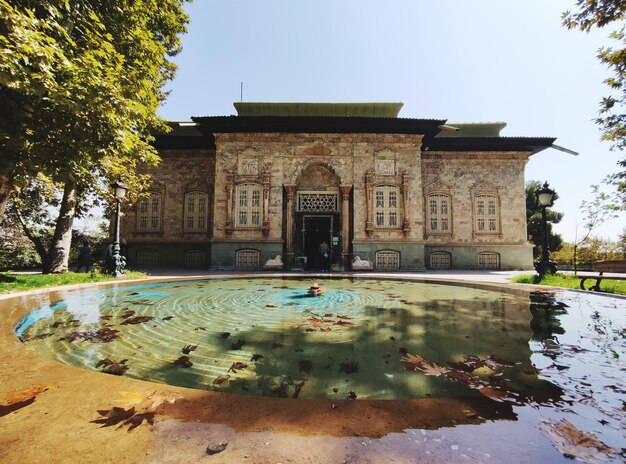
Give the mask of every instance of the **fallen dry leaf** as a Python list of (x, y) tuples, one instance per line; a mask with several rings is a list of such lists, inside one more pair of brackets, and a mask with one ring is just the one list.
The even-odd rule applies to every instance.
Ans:
[(49, 389), (48, 387), (41, 385), (34, 385), (31, 389), (19, 390), (10, 392), (6, 395), (5, 400), (6, 404), (9, 405), (24, 402), (31, 400), (35, 398), (41, 393)]
[(578, 430), (568, 421), (564, 419), (560, 423), (545, 422), (541, 428), (544, 433), (552, 439), (555, 447), (568, 458), (576, 459), (588, 463), (598, 463), (607, 461), (606, 456), (617, 456), (620, 452), (607, 446), (598, 440), (596, 436), (590, 433), (586, 433)]

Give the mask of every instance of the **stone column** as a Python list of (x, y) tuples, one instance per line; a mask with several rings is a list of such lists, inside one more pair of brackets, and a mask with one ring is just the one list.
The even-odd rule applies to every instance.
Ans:
[(289, 267), (293, 264), (294, 252), (293, 248), (294, 210), (294, 201), (296, 190), (296, 185), (291, 185), (284, 184), (287, 198), (287, 202), (285, 214), (286, 228), (286, 254), (284, 264)]
[(225, 187), (226, 191), (227, 209), (226, 222), (225, 232), (229, 237), (233, 231), (233, 222), (234, 186), (234, 177), (232, 174), (228, 174), (226, 178), (226, 183)]
[(402, 226), (404, 237), (409, 237), (411, 231), (410, 222), (411, 218), (410, 215), (409, 198), (410, 176), (406, 172), (402, 172), (402, 189), (403, 211), (403, 226)]
[(372, 171), (367, 171), (365, 180), (366, 186), (366, 225), (365, 229), (367, 236), (371, 238), (373, 234), (373, 189), (374, 175)]
[(349, 201), (352, 185), (341, 185), (340, 187), (342, 195), (342, 209), (341, 213), (342, 227), (342, 262), (345, 270), (348, 268), (350, 259), (349, 252), (350, 239), (349, 235), (350, 225), (349, 221), (350, 215)]
[(270, 232), (269, 211), (269, 200), (271, 184), (271, 179), (270, 172), (266, 171), (263, 175), (263, 211), (262, 230), (264, 237), (268, 237)]

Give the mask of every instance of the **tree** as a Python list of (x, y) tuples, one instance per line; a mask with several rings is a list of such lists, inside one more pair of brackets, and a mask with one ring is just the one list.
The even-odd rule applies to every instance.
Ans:
[[(531, 241), (535, 246), (533, 254), (536, 259), (541, 253), (541, 249), (543, 245), (542, 207), (538, 204), (536, 193), (542, 186), (542, 182), (533, 180), (526, 183), (526, 205), (527, 231)], [(546, 212), (548, 232), (548, 241), (550, 250), (555, 251), (561, 248), (563, 240), (560, 234), (554, 234), (552, 225), (560, 222), (564, 214), (546, 207)], [(559, 198), (556, 192), (553, 197), (553, 202)]]
[(166, 96), (163, 85), (174, 76), (175, 66), (168, 58), (180, 52), (179, 34), (184, 32), (188, 18), (183, 10), (184, 0), (112, 0), (68, 2), (64, 0), (0, 0), (0, 106), (3, 110), (0, 120), (0, 221), (9, 195), (38, 173), (42, 173), (62, 192), (59, 210), (44, 272), (65, 272), (67, 268), (73, 221), (84, 198), (93, 193), (110, 198), (108, 183), (121, 176), (135, 193), (146, 183), (149, 176), (135, 174), (139, 165), (154, 164), (159, 160), (156, 151), (151, 145), (151, 133), (168, 130), (166, 124), (155, 113)]
[[(604, 81), (613, 92), (602, 99), (596, 123), (601, 127), (602, 139), (610, 142), (612, 149), (622, 151), (626, 148), (626, 30), (623, 24), (626, 13), (626, 1), (620, 0), (576, 0), (577, 11), (566, 11), (562, 16), (563, 24), (570, 29), (577, 29), (587, 32), (594, 28), (602, 28), (611, 24), (616, 24), (620, 25), (617, 30), (612, 31), (608, 36), (616, 43), (614, 47), (603, 47), (598, 50), (598, 59), (609, 68), (612, 75)], [(616, 186), (622, 209), (626, 208), (626, 156), (617, 161), (620, 170), (608, 177), (608, 181)]]

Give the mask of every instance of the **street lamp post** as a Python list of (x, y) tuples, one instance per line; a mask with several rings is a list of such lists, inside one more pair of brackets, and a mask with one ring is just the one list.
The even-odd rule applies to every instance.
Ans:
[(542, 276), (548, 273), (554, 274), (556, 271), (556, 263), (550, 261), (549, 256), (549, 241), (546, 208), (552, 204), (555, 191), (549, 188), (547, 180), (542, 187), (536, 193), (537, 200), (542, 209), (542, 218), (543, 234), (541, 260), (537, 263), (535, 267), (538, 273)]
[(114, 189), (116, 204), (116, 211), (115, 218), (114, 237), (109, 272), (115, 277), (119, 277), (123, 274), (123, 270), (125, 266), (125, 259), (120, 252), (120, 245), (119, 228), (121, 203), (126, 193), (128, 186), (122, 183), (121, 179), (111, 185)]

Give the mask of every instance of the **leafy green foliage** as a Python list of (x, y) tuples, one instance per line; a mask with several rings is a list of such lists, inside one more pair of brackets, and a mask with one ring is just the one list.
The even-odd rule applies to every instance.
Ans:
[[(85, 283), (91, 283), (112, 280), (120, 280), (111, 276), (98, 273), (77, 273), (67, 272), (69, 273), (48, 275), (36, 274), (26, 274), (0, 273), (0, 294), (10, 292), (21, 291), (44, 287)], [(140, 279), (146, 277), (145, 273), (135, 272), (130, 272), (124, 275), (124, 279)]]
[[(624, 22), (626, 11), (626, 1), (620, 0), (576, 0), (576, 12), (568, 11), (563, 14), (563, 24), (570, 29), (577, 29), (587, 32), (594, 28), (600, 28), (613, 24), (620, 25), (619, 29), (611, 32), (608, 37), (613, 41), (614, 46), (603, 47), (598, 50), (598, 58), (602, 64), (607, 66), (612, 75), (604, 81), (610, 89), (612, 93), (604, 97), (600, 103), (599, 114), (595, 121), (602, 129), (602, 139), (611, 142), (613, 150), (623, 151), (626, 146), (626, 41)], [(620, 170), (608, 177), (608, 181), (615, 185), (621, 200), (622, 208), (626, 208), (626, 156), (617, 161)]]
[(169, 128), (155, 112), (166, 96), (163, 86), (174, 75), (175, 65), (168, 59), (180, 51), (179, 34), (184, 32), (188, 18), (183, 10), (184, 0), (113, 0), (77, 2), (70, 3), (65, 0), (0, 0), (0, 106), (3, 110), (0, 122), (0, 221), (9, 191), (39, 173), (44, 174), (51, 184), (63, 193), (53, 238), (48, 250), (50, 272), (66, 271), (73, 218), (81, 209), (81, 203), (88, 194), (96, 194), (112, 200), (109, 183), (120, 176), (131, 187), (131, 199), (148, 183), (148, 176), (136, 174), (137, 166), (158, 163), (158, 156), (151, 143), (154, 131), (166, 132)]
[[(537, 200), (536, 193), (542, 186), (542, 182), (533, 180), (526, 183), (525, 191), (526, 193), (526, 207), (527, 231), (531, 242), (535, 245), (534, 252), (535, 257), (540, 256), (543, 239), (542, 209)], [(548, 239), (550, 251), (554, 251), (561, 248), (563, 241), (561, 235), (554, 233), (552, 225), (560, 222), (564, 213), (557, 212), (549, 208), (546, 208), (547, 223), (548, 231)], [(556, 192), (553, 197), (553, 202), (560, 198)]]
[[(563, 288), (571, 288), (578, 289), (580, 284), (580, 278), (573, 275), (561, 274), (557, 274), (553, 275), (547, 274), (543, 276), (533, 275), (523, 275), (515, 277), (511, 280), (515, 283), (527, 284), (546, 285)], [(602, 291), (607, 293), (620, 294), (626, 295), (626, 281), (603, 279), (601, 286)]]

